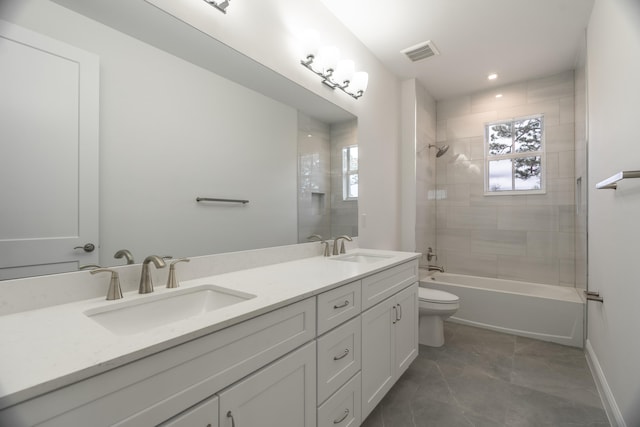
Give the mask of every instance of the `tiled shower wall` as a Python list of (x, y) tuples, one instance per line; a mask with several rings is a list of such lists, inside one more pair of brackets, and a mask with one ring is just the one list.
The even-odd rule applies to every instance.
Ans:
[(348, 146), (357, 145), (357, 119), (344, 122), (332, 124), (330, 129), (331, 141), (331, 204), (330, 208), (331, 214), (331, 237), (335, 237), (343, 235), (354, 236), (358, 236), (358, 204), (357, 200), (343, 200), (342, 187), (343, 183), (342, 178), (342, 149)]
[[(548, 77), (499, 87), (470, 95), (437, 102), (437, 145), (450, 145), (449, 152), (436, 160), (436, 242), (438, 261), (448, 272), (570, 286), (575, 286), (575, 224), (574, 73), (571, 71)], [(484, 195), (483, 170), (484, 123), (534, 114), (544, 114), (544, 141), (546, 145), (546, 170), (547, 192), (540, 195)]]
[(313, 234), (318, 234), (328, 239), (331, 233), (330, 209), (331, 187), (330, 173), (331, 155), (331, 145), (330, 126), (325, 123), (298, 112), (298, 242), (307, 242), (307, 237)]
[(313, 234), (319, 234), (328, 240), (341, 235), (358, 236), (358, 201), (342, 201), (342, 148), (348, 146), (357, 144), (357, 119), (339, 123), (328, 124), (299, 112), (298, 117), (298, 242), (307, 242), (307, 237)]

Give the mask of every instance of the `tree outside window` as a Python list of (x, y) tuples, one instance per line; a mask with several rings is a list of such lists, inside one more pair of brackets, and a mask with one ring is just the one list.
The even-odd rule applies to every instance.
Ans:
[(543, 120), (543, 115), (537, 115), (512, 120), (489, 123), (485, 127), (485, 194), (520, 194), (545, 193), (543, 174), (544, 165)]
[(342, 148), (343, 181), (343, 200), (357, 200), (358, 196), (358, 145), (353, 145)]

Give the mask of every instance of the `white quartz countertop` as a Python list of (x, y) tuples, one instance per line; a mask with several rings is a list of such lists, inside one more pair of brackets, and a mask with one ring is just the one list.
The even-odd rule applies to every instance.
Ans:
[[(318, 256), (212, 276), (183, 281), (179, 289), (166, 289), (163, 284), (156, 284), (154, 294), (139, 295), (136, 291), (125, 293), (122, 300), (107, 301), (102, 297), (0, 316), (0, 335), (3, 339), (0, 354), (0, 409), (67, 385), (238, 323), (289, 304), (296, 302), (384, 269), (420, 257), (415, 253), (361, 249), (355, 249), (357, 253), (386, 256), (374, 262), (351, 262)], [(255, 295), (255, 297), (229, 306), (161, 326), (150, 328), (140, 333), (121, 335), (115, 334), (84, 314), (88, 310), (166, 293), (170, 293), (206, 284), (214, 285), (235, 291)]]

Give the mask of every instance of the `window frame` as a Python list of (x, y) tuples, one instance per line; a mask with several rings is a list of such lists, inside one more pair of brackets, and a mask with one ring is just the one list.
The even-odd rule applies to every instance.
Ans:
[[(358, 144), (352, 144), (341, 148), (342, 156), (342, 188), (343, 186), (342, 199), (344, 201), (358, 201), (358, 196), (354, 197), (349, 197), (349, 187), (350, 177), (354, 175), (357, 176), (359, 175), (359, 150), (358, 153), (358, 167), (354, 170), (350, 169), (351, 159), (351, 148), (358, 148)], [(359, 184), (359, 178), (358, 181)]]
[[(489, 196), (512, 195), (527, 195), (546, 194), (547, 190), (546, 167), (546, 142), (544, 114), (537, 114), (517, 117), (490, 122), (485, 123), (484, 136), (484, 195)], [(540, 156), (540, 189), (522, 190), (511, 190), (491, 191), (489, 185), (489, 162), (497, 160), (507, 160), (530, 157), (537, 157)], [(536, 151), (522, 152), (519, 153), (513, 152), (506, 154), (495, 155), (489, 154), (489, 135), (490, 127), (496, 125), (508, 124), (529, 119), (539, 119), (541, 129), (540, 150)], [(512, 136), (513, 147), (515, 143)]]

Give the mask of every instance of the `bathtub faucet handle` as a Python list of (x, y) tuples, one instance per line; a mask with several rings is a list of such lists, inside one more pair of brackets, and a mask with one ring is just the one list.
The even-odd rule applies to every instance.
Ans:
[(433, 259), (437, 260), (437, 256), (435, 252), (433, 251), (432, 247), (428, 247), (426, 255), (427, 259), (429, 262)]

